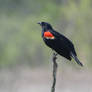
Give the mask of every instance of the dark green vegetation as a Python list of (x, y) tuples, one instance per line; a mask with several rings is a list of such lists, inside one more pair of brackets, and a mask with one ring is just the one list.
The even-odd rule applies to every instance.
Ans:
[(36, 65), (38, 66), (42, 64), (47, 64), (51, 55), (52, 52), (51, 51), (48, 47), (45, 46), (41, 38), (41, 29), (37, 23), (37, 22), (41, 21), (45, 21), (50, 23), (54, 26), (57, 31), (60, 30), (60, 34), (61, 33), (65, 35), (70, 39), (72, 40), (75, 45), (75, 48), (78, 54), (79, 59), (87, 66), (92, 66), (92, 20), (92, 1), (90, 0), (0, 0), (0, 67), (8, 66), (12, 66), (24, 64), (27, 64), (31, 66)]

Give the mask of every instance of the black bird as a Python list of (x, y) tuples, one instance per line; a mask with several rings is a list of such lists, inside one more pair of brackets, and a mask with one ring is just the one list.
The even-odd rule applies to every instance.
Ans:
[(77, 57), (76, 51), (75, 51), (73, 43), (67, 38), (63, 35), (58, 32), (55, 31), (49, 23), (45, 22), (39, 22), (38, 25), (39, 23), (42, 28), (42, 36), (43, 40), (47, 46), (51, 48), (53, 50), (57, 52), (57, 54), (58, 54), (66, 58), (71, 61), (72, 57), (77, 63), (78, 64), (81, 66), (83, 66), (83, 65), (79, 60)]

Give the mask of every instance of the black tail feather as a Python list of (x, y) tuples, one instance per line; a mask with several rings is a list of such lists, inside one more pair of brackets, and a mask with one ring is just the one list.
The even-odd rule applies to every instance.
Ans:
[(72, 57), (77, 63), (78, 64), (81, 66), (83, 66), (83, 65), (79, 60), (76, 55), (74, 55), (71, 51), (71, 55)]

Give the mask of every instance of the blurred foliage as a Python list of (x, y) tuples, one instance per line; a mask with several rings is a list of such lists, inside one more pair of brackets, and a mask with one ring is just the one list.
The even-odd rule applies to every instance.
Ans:
[(37, 25), (37, 22), (42, 21), (46, 21), (52, 24), (56, 30), (65, 35), (70, 39), (72, 40), (75, 45), (76, 50), (78, 54), (79, 59), (86, 65), (84, 66), (92, 66), (92, 61), (91, 63), (92, 57), (91, 53), (92, 49), (92, 24), (92, 1), (90, 0), (0, 0), (0, 53), (0, 67), (9, 66), (14, 66), (23, 64), (27, 64), (31, 66), (35, 65), (39, 65), (37, 66), (44, 64), (44, 65), (48, 63), (50, 57), (52, 52), (49, 48), (45, 46), (41, 38), (41, 29), (39, 25)]

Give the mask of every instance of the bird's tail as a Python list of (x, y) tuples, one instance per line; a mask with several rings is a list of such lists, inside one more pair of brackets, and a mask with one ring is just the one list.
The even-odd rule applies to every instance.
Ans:
[(74, 55), (71, 51), (71, 56), (77, 63), (78, 64), (81, 66), (83, 66), (83, 65), (79, 60), (76, 55)]

